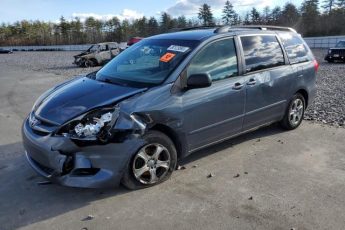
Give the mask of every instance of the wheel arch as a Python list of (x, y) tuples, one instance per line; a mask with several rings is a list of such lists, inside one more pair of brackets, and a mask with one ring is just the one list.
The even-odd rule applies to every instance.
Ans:
[(88, 59), (92, 61), (93, 61), (95, 65), (99, 65), (99, 61), (96, 59), (98, 58), (92, 57)]
[(161, 132), (168, 136), (173, 142), (175, 146), (177, 153), (177, 158), (179, 159), (183, 157), (185, 155), (186, 151), (184, 142), (174, 130), (170, 127), (166, 125), (160, 124), (155, 124), (154, 126), (149, 129), (152, 130), (159, 131)]
[(299, 89), (295, 94), (299, 93), (300, 94), (304, 97), (306, 105), (305, 105), (307, 109), (308, 105), (309, 96), (307, 90), (303, 89)]

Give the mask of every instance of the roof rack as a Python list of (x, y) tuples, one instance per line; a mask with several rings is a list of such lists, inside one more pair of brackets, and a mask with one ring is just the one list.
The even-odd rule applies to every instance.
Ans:
[(195, 27), (179, 28), (173, 28), (169, 30), (169, 32), (173, 32), (186, 31), (192, 30), (205, 29), (210, 29), (219, 28), (219, 26), (195, 26)]
[(233, 29), (248, 29), (265, 30), (275, 30), (292, 32), (297, 33), (293, 28), (287, 27), (276, 26), (262, 25), (252, 25), (234, 26), (227, 25), (220, 27), (215, 30), (214, 33), (224, 33), (228, 32)]

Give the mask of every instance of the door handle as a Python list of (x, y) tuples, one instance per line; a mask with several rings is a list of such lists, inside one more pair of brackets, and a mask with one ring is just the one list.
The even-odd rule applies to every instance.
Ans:
[(255, 85), (256, 84), (256, 80), (254, 79), (250, 79), (248, 83), (247, 81), (247, 85)]
[(243, 88), (243, 84), (238, 82), (236, 83), (235, 83), (233, 87), (232, 88), (232, 89), (237, 90), (239, 90)]

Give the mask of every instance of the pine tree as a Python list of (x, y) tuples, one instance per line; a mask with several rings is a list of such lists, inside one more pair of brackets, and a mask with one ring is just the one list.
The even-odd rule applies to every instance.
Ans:
[(279, 25), (280, 23), (280, 21), (282, 13), (281, 8), (279, 6), (275, 7), (272, 11), (271, 16), (273, 26), (274, 25)]
[(160, 26), (161, 24), (161, 32), (165, 32), (170, 31), (168, 30), (172, 28), (172, 19), (170, 15), (168, 13), (164, 12), (163, 12), (161, 16), (161, 21)]
[(240, 25), (242, 23), (242, 19), (237, 13), (236, 16), (234, 18), (233, 25)]
[(269, 6), (267, 6), (263, 9), (262, 22), (263, 24), (267, 24), (267, 25), (271, 23), (272, 20), (271, 15), (271, 11)]
[(295, 27), (299, 21), (300, 19), (300, 15), (298, 10), (296, 6), (292, 3), (287, 3), (284, 7), (282, 12), (281, 14), (280, 23), (285, 26)]
[(148, 22), (148, 33), (149, 35), (153, 35), (157, 34), (159, 30), (159, 26), (157, 21), (154, 17), (150, 17), (149, 21)]
[(251, 13), (247, 12), (244, 18), (244, 23), (243, 21), (244, 25), (250, 25), (251, 23), (250, 18), (250, 14)]
[(227, 0), (224, 7), (222, 13), (223, 11), (222, 21), (223, 19), (224, 24), (233, 25), (237, 24), (238, 15), (237, 14), (235, 11), (233, 6), (229, 0)]
[(63, 42), (67, 44), (68, 43), (68, 39), (69, 25), (68, 23), (62, 15), (60, 18), (60, 22), (59, 26), (60, 30), (63, 40)]
[(177, 19), (177, 27), (180, 28), (186, 28), (187, 26), (187, 21), (185, 16), (179, 16)]
[(199, 9), (198, 18), (203, 21), (202, 22), (203, 26), (207, 26), (214, 25), (213, 19), (213, 15), (211, 9), (211, 7), (207, 4), (203, 4)]
[(318, 7), (319, 7), (319, 1), (317, 0), (305, 0), (302, 5), (301, 11), (302, 13), (302, 30), (304, 31), (304, 35), (307, 36), (313, 36), (317, 34), (317, 33), (320, 29), (318, 25), (320, 14)]
[(250, 20), (252, 24), (260, 24), (261, 22), (260, 14), (258, 10), (254, 7), (253, 7), (250, 13)]

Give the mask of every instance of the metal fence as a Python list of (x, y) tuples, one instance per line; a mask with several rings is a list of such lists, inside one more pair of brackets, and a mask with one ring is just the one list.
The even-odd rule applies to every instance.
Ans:
[[(87, 49), (92, 45), (90, 44), (84, 44), (82, 45), (63, 45), (41, 46), (14, 46), (0, 47), (3, 48), (8, 49), (16, 51), (33, 51), (40, 50), (44, 51), (45, 50), (50, 51), (48, 50), (73, 51), (82, 51)], [(343, 40), (345, 40), (345, 35), (341, 36), (337, 36), (315, 37), (308, 37), (304, 38), (310, 48), (327, 48), (334, 47), (338, 41)], [(125, 47), (127, 43), (123, 42), (121, 44), (120, 42), (120, 47)]]
[[(92, 44), (83, 44), (81, 45), (57, 45), (37, 46), (8, 46), (0, 47), (1, 48), (7, 49), (15, 51), (83, 51), (88, 49)], [(122, 42), (118, 45), (122, 48), (124, 48), (127, 44), (126, 42)]]
[(345, 40), (345, 35), (343, 36), (335, 36), (317, 37), (308, 37), (304, 38), (304, 39), (311, 49), (312, 48), (328, 48), (333, 47), (341, 40)]
[(3, 48), (8, 49), (16, 51), (58, 51), (80, 51), (88, 49), (91, 45), (92, 44), (85, 44), (83, 45), (56, 45), (38, 46), (14, 46), (0, 47)]

